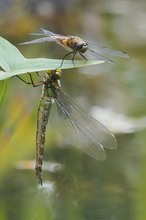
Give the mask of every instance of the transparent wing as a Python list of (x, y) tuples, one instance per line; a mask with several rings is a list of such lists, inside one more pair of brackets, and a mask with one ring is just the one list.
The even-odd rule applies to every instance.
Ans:
[(21, 45), (30, 44), (34, 44), (46, 42), (52, 42), (57, 40), (55, 39), (54, 39), (51, 37), (45, 37), (41, 38), (30, 41), (18, 44)]
[(99, 44), (86, 40), (85, 40), (88, 44), (89, 49), (90, 49), (96, 53), (103, 54), (103, 55), (105, 54), (113, 56), (125, 58), (129, 58), (129, 55), (125, 52), (111, 49), (107, 47), (99, 45)]
[(57, 41), (61, 38), (65, 38), (68, 39), (68, 37), (62, 35), (56, 34), (54, 33), (41, 28), (42, 32), (43, 33), (30, 33), (30, 35), (38, 36), (42, 36), (44, 37), (40, 38), (30, 41), (18, 44), (21, 45), (30, 44), (34, 44), (46, 42), (50, 42)]
[(59, 40), (63, 39), (68, 40), (68, 38), (71, 36), (66, 36), (58, 34), (56, 34), (47, 30), (41, 28), (42, 31), (44, 36), (48, 36), (48, 37), (52, 38), (57, 41), (58, 40)]
[[(62, 91), (60, 91), (55, 99), (55, 101), (58, 107), (58, 111), (59, 115), (63, 117), (71, 124), (73, 129), (76, 134), (76, 138), (78, 139), (78, 143), (76, 146), (77, 147), (88, 155), (96, 159), (103, 160), (105, 159), (105, 154), (104, 147), (110, 148), (111, 149), (115, 149), (117, 146), (116, 138), (114, 136), (109, 130), (100, 123), (85, 113), (85, 112), (69, 95)], [(75, 145), (77, 142), (74, 138)]]
[(47, 30), (46, 30), (42, 28), (41, 29), (42, 32), (40, 33), (30, 33), (28, 34), (32, 35), (45, 36), (46, 35), (50, 37), (51, 36), (55, 36), (59, 34), (56, 34)]
[(88, 54), (95, 57), (99, 60), (105, 61), (105, 62), (110, 64), (114, 64), (116, 63), (112, 60), (108, 58), (101, 54), (100, 54), (99, 50), (98, 52), (94, 52), (96, 51), (90, 49), (89, 47), (86, 53), (85, 51), (85, 55), (87, 53)]
[(52, 33), (54, 32), (51, 32), (42, 28), (41, 29), (44, 35), (51, 36), (55, 36), (53, 37), (57, 36), (61, 36), (63, 35)]

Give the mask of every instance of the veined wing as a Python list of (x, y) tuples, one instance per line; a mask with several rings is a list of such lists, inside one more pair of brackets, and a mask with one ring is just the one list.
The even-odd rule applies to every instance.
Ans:
[(116, 63), (112, 60), (101, 54), (100, 51), (97, 52), (89, 48), (88, 48), (86, 53), (85, 51), (85, 55), (87, 53), (88, 54), (95, 57), (99, 60), (105, 61), (105, 62), (110, 64), (114, 64)]
[(46, 36), (44, 35), (46, 35), (50, 37), (51, 36), (55, 36), (59, 34), (56, 34), (47, 30), (46, 30), (42, 28), (41, 29), (42, 32), (40, 33), (30, 33), (30, 35)]
[(19, 45), (29, 44), (33, 44), (47, 42), (55, 42), (59, 43), (58, 40), (61, 39), (68, 39), (68, 37), (66, 36), (61, 35), (57, 34), (54, 33), (41, 28), (42, 32), (43, 33), (30, 33), (30, 35), (40, 36), (44, 36), (37, 39), (30, 41), (22, 43)]
[(69, 121), (73, 127), (77, 136), (79, 142), (77, 146), (75, 147), (77, 147), (88, 155), (96, 159), (103, 160), (104, 160), (106, 156), (105, 154), (104, 147), (112, 149), (114, 149), (117, 147), (117, 143), (116, 139), (112, 133), (105, 127), (99, 122), (94, 119), (90, 116), (86, 114), (84, 110), (80, 107), (80, 105), (73, 100), (69, 95), (62, 91), (60, 91), (55, 99), (55, 101), (58, 107), (60, 116), (63, 116), (66, 120), (70, 120)]
[(32, 44), (41, 43), (46, 42), (50, 42), (57, 41), (56, 36), (53, 32), (50, 32), (46, 30), (42, 29), (41, 28), (42, 32), (43, 33), (30, 33), (30, 35), (40, 36), (44, 36), (42, 37), (37, 39), (22, 43), (19, 45)]
[(52, 42), (57, 40), (50, 37), (43, 37), (45, 38), (40, 38), (30, 41), (18, 44), (21, 45), (30, 44), (34, 44), (46, 42)]
[(55, 37), (63, 37), (64, 39), (65, 36), (59, 34), (55, 34), (55, 33), (49, 31), (42, 28), (41, 29), (44, 35)]
[(41, 29), (42, 32), (40, 33), (30, 33), (30, 35), (43, 36), (51, 37), (52, 38), (56, 39), (60, 37), (61, 38), (63, 38), (68, 37), (63, 35), (53, 33), (53, 32), (46, 30), (42, 28)]
[(89, 49), (90, 49), (96, 53), (102, 54), (105, 55), (105, 54), (113, 56), (125, 58), (129, 58), (129, 55), (125, 52), (117, 50), (114, 50), (104, 46), (102, 46), (96, 43), (86, 40), (85, 41), (87, 42)]

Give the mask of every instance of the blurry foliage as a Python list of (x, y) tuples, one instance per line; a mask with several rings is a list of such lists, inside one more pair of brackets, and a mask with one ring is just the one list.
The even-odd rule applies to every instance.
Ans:
[(8, 80), (4, 80), (6, 81), (0, 82), (0, 86), (2, 89), (1, 88), (0, 99), (0, 108), (1, 108), (5, 98), (7, 90), (8, 82)]

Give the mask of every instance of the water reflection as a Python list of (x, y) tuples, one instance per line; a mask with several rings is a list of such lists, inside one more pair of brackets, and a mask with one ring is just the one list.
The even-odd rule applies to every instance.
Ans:
[[(36, 219), (44, 219), (48, 218), (52, 220), (63, 219), (94, 219), (107, 219), (111, 220), (116, 219), (133, 219), (133, 214), (134, 204), (133, 204), (135, 192), (134, 187), (129, 183), (127, 178), (123, 171), (123, 161), (120, 161), (120, 159), (115, 152), (115, 155), (109, 153), (108, 158), (104, 163), (88, 159), (88, 157), (74, 149), (56, 149), (56, 152), (50, 152), (55, 161), (60, 154), (59, 160), (59, 164), (63, 164), (64, 169), (59, 170), (55, 172), (49, 171), (44, 172), (44, 179), (49, 179), (49, 181), (44, 182), (42, 187), (37, 185), (31, 177), (31, 183), (29, 180), (30, 174), (32, 177), (32, 173), (27, 172), (23, 178), (24, 171), (22, 172), (12, 173), (15, 179), (17, 176), (17, 181), (12, 181), (12, 195), (16, 198), (13, 192), (14, 188), (19, 186), (19, 197), (23, 196), (23, 200), (29, 199), (29, 213), (27, 213), (27, 219), (31, 219), (31, 217), (35, 215)], [(124, 159), (125, 164), (129, 162), (129, 158), (125, 156)], [(23, 191), (24, 185), (26, 193)], [(10, 182), (8, 178), (6, 182)], [(16, 201), (14, 205), (18, 205)], [(50, 163), (52, 168), (53, 163)]]

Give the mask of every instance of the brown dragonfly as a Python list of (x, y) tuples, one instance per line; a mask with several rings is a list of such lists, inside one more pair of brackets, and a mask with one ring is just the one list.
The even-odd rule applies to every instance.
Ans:
[(64, 56), (63, 61), (69, 54), (73, 54), (72, 59), (73, 61), (75, 56), (78, 52), (86, 61), (88, 59), (83, 55), (87, 54), (90, 54), (96, 57), (97, 59), (102, 60), (108, 63), (113, 64), (114, 64), (114, 61), (107, 57), (106, 56), (110, 55), (112, 56), (125, 58), (129, 58), (129, 55), (125, 52), (120, 51), (111, 49), (107, 47), (99, 45), (99, 44), (87, 40), (83, 40), (83, 39), (77, 36), (65, 36), (60, 34), (56, 34), (47, 30), (43, 29), (41, 29), (42, 33), (31, 33), (31, 35), (42, 36), (44, 36), (37, 39), (27, 42), (21, 43), (21, 45), (28, 44), (33, 44), (47, 42), (55, 42), (59, 44), (67, 49), (72, 50)]

